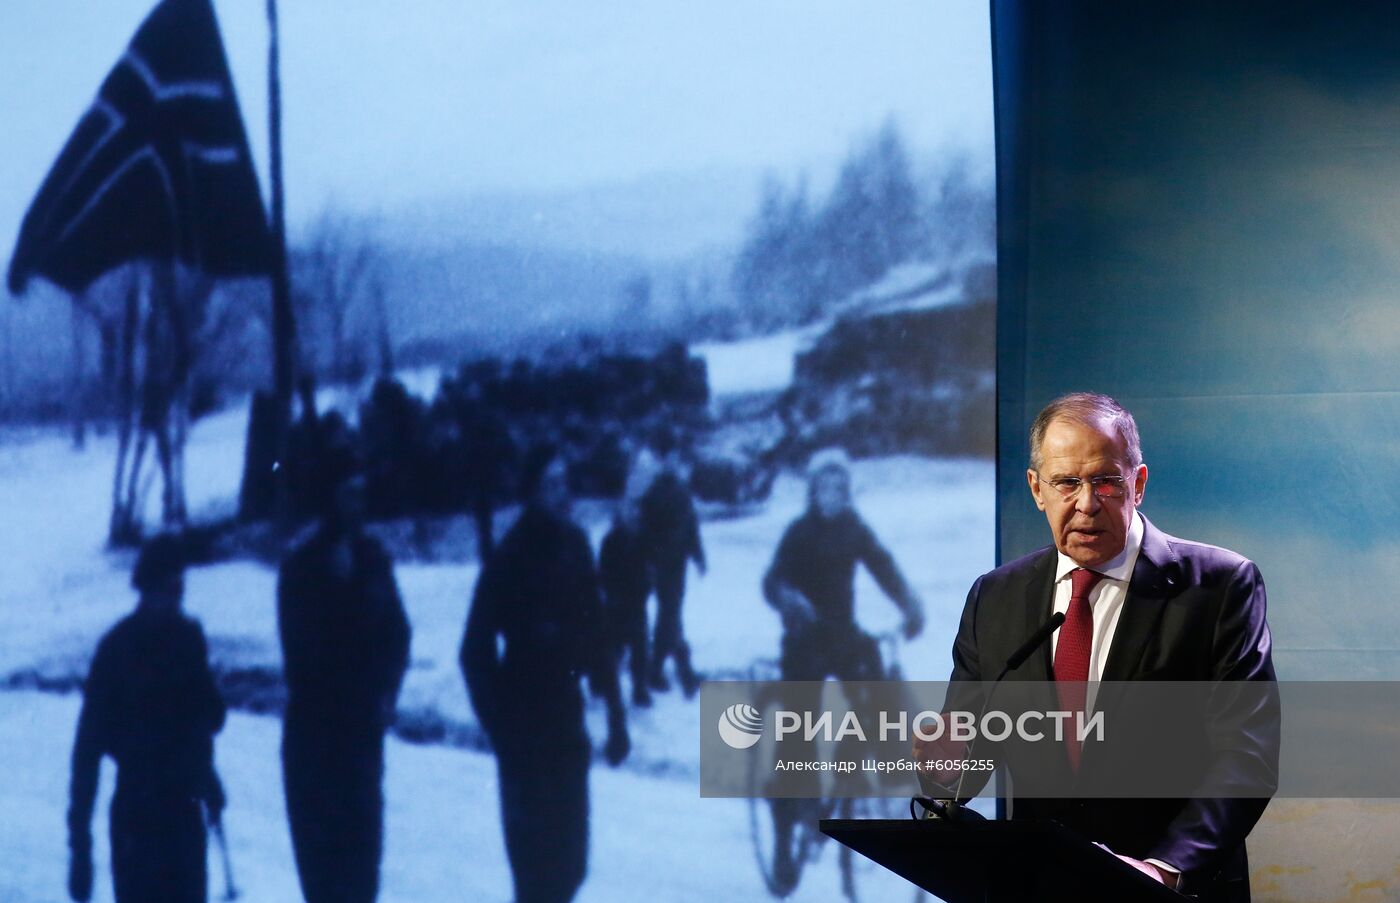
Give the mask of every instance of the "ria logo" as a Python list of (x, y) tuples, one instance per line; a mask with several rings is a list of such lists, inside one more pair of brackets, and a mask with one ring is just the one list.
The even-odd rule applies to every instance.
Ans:
[(762, 717), (759, 711), (750, 705), (741, 703), (729, 706), (722, 712), (718, 722), (718, 730), (723, 741), (732, 748), (738, 750), (748, 749), (758, 743), (762, 734)]

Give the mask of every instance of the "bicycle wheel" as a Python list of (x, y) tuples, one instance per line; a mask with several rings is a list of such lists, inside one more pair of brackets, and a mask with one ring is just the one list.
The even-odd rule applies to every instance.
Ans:
[[(791, 810), (793, 801), (767, 799), (764, 795), (771, 777), (776, 755), (771, 742), (765, 738), (753, 749), (749, 759), (750, 767), (747, 790), (749, 825), (752, 847), (760, 875), (769, 894), (776, 898), (786, 897), (796, 888), (805, 859), (806, 841), (797, 834), (779, 829), (778, 823), (786, 814), (784, 810)], [(757, 683), (778, 680), (779, 672), (776, 662), (764, 660), (753, 664), (746, 675), (747, 680)], [(775, 694), (762, 694), (754, 701), (766, 725), (780, 703)], [(786, 838), (780, 845), (780, 835)], [(786, 846), (786, 852), (780, 850), (780, 846)]]
[[(764, 798), (765, 791), (769, 790), (778, 756), (776, 741), (768, 734), (753, 749), (749, 761), (748, 797), (750, 835), (756, 862), (768, 892), (777, 899), (790, 895), (798, 886), (804, 867), (815, 858), (825, 837), (819, 830), (819, 820), (831, 814), (836, 801), (811, 798)], [(774, 711), (788, 707), (772, 684), (780, 678), (777, 661), (764, 660), (755, 663), (749, 670), (749, 680), (767, 684), (770, 692), (760, 694), (753, 700), (765, 725), (775, 721)]]

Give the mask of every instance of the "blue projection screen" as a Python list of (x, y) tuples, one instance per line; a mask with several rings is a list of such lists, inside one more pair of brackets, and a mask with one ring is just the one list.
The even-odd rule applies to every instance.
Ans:
[[(131, 580), (139, 540), (168, 529), (189, 542), (182, 600), (190, 681), (172, 679), (170, 643), (99, 669), (88, 696), (126, 699), (128, 709), (82, 721), (128, 727), (123, 781), (198, 775), (200, 800), (213, 805), (208, 750), (214, 705), (174, 705), (179, 689), (216, 687), (229, 713), (211, 743), (227, 804), (221, 825), (232, 872), (210, 838), (209, 896), (235, 885), (249, 901), (328, 899), (381, 901), (576, 900), (583, 902), (829, 900), (849, 889), (867, 899), (910, 899), (906, 882), (813, 837), (819, 816), (877, 812), (813, 804), (784, 815), (797, 861), (783, 876), (769, 801), (701, 798), (698, 680), (774, 677), (787, 629), (765, 593), (784, 536), (813, 506), (809, 474), (845, 472), (855, 517), (842, 520), (881, 578), (862, 567), (831, 588), (854, 642), (822, 643), (816, 669), (875, 648), (884, 673), (942, 680), (967, 587), (994, 564), (996, 218), (990, 16), (985, 2), (928, 0), (623, 3), (285, 0), (8, 0), (0, 4), (1, 250), (26, 247), (15, 288), (0, 295), (0, 786), (0, 899), (22, 903), (61, 900), (90, 846), (94, 901), (113, 899), (109, 810), (120, 842), (132, 828), (129, 807), (108, 808), (118, 779), (98, 743), (72, 754), (95, 649), (139, 605)], [(286, 338), (264, 277), (210, 281), (189, 252), (182, 268), (89, 254), (66, 270), (103, 273), (73, 296), (43, 278), (55, 234), (75, 246), (150, 247), (122, 230), (200, 194), (199, 172), (235, 173), (244, 209), (271, 209), (268, 8), (278, 9), (281, 139), (297, 389), (284, 442), (273, 402), (274, 335)], [(183, 857), (189, 875), (203, 862), (195, 797), (181, 785)], [(26, 215), (65, 145), (56, 186), (74, 186), (67, 208)], [(149, 737), (156, 710), (201, 741), (178, 747)], [(167, 746), (195, 758), (197, 767), (141, 768)], [(228, 226), (227, 210), (189, 207), (180, 221)], [(924, 629), (906, 640), (904, 610), (922, 599)], [(141, 668), (155, 690), (107, 693)], [(805, 567), (829, 550), (807, 547), (794, 556)]]

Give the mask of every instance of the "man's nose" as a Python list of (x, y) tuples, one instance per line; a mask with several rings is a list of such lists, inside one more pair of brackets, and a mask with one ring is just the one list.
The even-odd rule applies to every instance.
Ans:
[(1086, 514), (1095, 514), (1102, 506), (1102, 501), (1095, 492), (1092, 484), (1086, 481), (1080, 488), (1075, 497), (1075, 507), (1077, 511)]

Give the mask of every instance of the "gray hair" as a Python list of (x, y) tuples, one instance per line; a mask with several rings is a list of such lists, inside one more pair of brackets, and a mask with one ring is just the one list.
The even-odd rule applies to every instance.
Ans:
[(1127, 448), (1128, 465), (1135, 469), (1143, 463), (1139, 434), (1134, 416), (1110, 396), (1096, 393), (1078, 392), (1063, 395), (1053, 400), (1040, 411), (1032, 424), (1030, 432), (1030, 468), (1038, 472), (1042, 464), (1041, 445), (1049, 425), (1058, 420), (1092, 426), (1110, 425), (1116, 430)]

